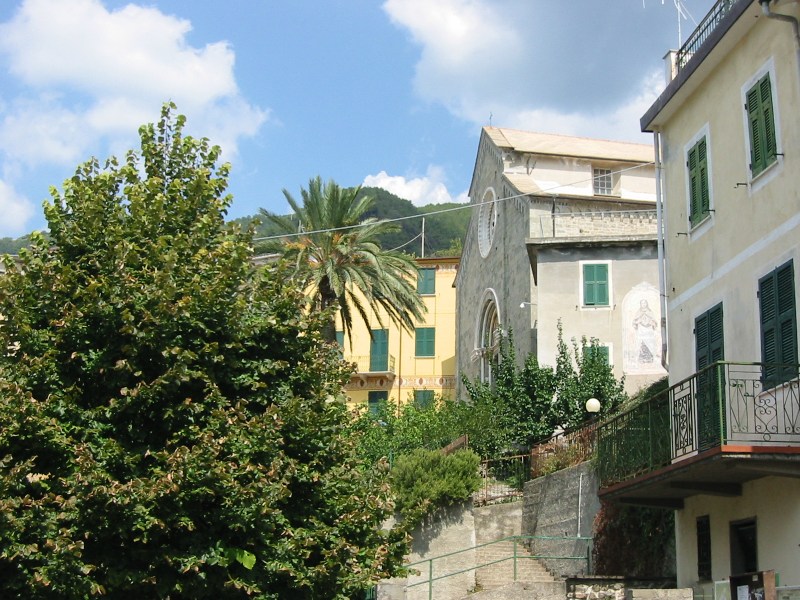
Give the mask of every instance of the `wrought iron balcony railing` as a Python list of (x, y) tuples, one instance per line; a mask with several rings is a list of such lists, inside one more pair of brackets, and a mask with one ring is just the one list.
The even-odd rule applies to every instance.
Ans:
[(800, 383), (797, 365), (719, 362), (713, 364), (656, 396), (603, 422), (598, 428), (597, 445), (598, 466), (602, 484), (606, 486), (656, 470), (688, 456), (724, 445), (755, 446), (800, 446)]
[(684, 68), (691, 58), (701, 47), (711, 35), (714, 30), (731, 9), (739, 0), (718, 0), (712, 8), (678, 51), (675, 60), (675, 67), (678, 72)]

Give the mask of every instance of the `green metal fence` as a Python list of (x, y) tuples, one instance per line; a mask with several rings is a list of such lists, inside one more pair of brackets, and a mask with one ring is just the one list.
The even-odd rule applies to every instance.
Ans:
[[(511, 561), (513, 562), (513, 580), (517, 581), (519, 561), (532, 560), (567, 560), (586, 561), (586, 571), (590, 569), (592, 538), (576, 536), (509, 536), (491, 542), (480, 544), (464, 549), (408, 564), (408, 568), (419, 572), (425, 579), (406, 585), (406, 589), (427, 585), (429, 600), (433, 599), (434, 583), (458, 575), (474, 571), (481, 568)], [(441, 563), (452, 557), (509, 541), (513, 541), (513, 549), (508, 556), (485, 562), (472, 564), (468, 567), (442, 572)], [(539, 552), (529, 553), (527, 548), (537, 544), (547, 543), (552, 540), (559, 543), (573, 542), (577, 545), (585, 545), (585, 551), (579, 555), (558, 555)]]

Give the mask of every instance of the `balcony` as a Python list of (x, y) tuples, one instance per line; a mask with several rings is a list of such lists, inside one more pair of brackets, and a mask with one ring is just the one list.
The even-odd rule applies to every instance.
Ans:
[(675, 58), (675, 65), (676, 73), (686, 66), (691, 58), (703, 45), (711, 36), (712, 33), (717, 27), (723, 19), (731, 10), (738, 0), (718, 0), (701, 22), (677, 52)]
[(745, 481), (768, 475), (800, 471), (800, 449), (800, 384), (797, 365), (718, 362), (673, 386), (665, 392), (605, 421), (599, 426), (597, 442), (597, 463), (602, 488), (601, 495), (633, 503), (679, 507), (685, 497), (699, 493), (736, 495)]
[(344, 357), (347, 361), (355, 364), (355, 372), (351, 375), (350, 382), (344, 387), (349, 390), (358, 390), (362, 389), (379, 390), (386, 389), (391, 386), (394, 381), (396, 376), (395, 365), (395, 357), (391, 355), (384, 355), (380, 357), (366, 355), (362, 356), (354, 356)]

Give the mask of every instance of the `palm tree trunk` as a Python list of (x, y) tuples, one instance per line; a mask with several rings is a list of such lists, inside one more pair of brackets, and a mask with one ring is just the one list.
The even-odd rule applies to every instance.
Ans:
[[(319, 284), (319, 292), (320, 308), (323, 312), (336, 303), (336, 296), (330, 285), (328, 278), (324, 277)], [(323, 326), (321, 332), (324, 340), (332, 343), (336, 343), (336, 330), (335, 313), (331, 313), (331, 315)]]

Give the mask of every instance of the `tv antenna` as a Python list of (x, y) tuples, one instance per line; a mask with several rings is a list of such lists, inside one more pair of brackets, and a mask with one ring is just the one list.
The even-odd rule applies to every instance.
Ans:
[[(682, 20), (691, 20), (694, 24), (696, 28), (697, 22), (687, 8), (683, 0), (672, 0), (675, 7), (677, 16), (677, 26), (678, 42), (677, 47), (679, 48), (683, 44), (682, 27)], [(646, 0), (642, 0), (643, 4), (643, 8), (646, 8)], [(661, 0), (661, 4), (664, 5), (665, 0)]]

